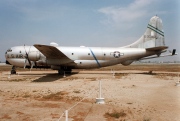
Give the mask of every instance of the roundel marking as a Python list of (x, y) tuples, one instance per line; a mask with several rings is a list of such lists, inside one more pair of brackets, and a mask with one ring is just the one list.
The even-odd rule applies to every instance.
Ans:
[(115, 58), (119, 58), (120, 56), (120, 52), (119, 51), (115, 51), (113, 55), (114, 55)]

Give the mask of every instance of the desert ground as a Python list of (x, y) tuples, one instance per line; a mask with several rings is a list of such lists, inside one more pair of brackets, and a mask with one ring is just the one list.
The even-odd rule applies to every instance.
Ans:
[[(180, 86), (176, 85), (179, 80), (180, 80), (178, 76), (180, 72), (180, 65), (176, 64), (132, 64), (134, 65), (126, 66), (118, 65), (99, 69), (81, 70), (73, 70), (72, 74), (63, 76), (57, 74), (57, 71), (48, 69), (32, 69), (31, 71), (27, 69), (17, 69), (17, 75), (10, 75), (11, 66), (3, 65), (0, 66), (0, 121), (65, 121), (64, 111), (68, 109), (68, 120), (71, 121), (180, 121)], [(98, 98), (99, 92), (99, 81), (102, 81), (102, 97), (104, 98), (105, 104), (96, 104), (96, 98)]]

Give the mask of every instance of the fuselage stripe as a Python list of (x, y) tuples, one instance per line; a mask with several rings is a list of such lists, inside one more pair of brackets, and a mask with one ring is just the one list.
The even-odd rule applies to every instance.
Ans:
[(101, 66), (93, 52), (90, 48), (88, 49), (92, 52), (91, 53), (96, 61), (98, 66), (101, 67)]

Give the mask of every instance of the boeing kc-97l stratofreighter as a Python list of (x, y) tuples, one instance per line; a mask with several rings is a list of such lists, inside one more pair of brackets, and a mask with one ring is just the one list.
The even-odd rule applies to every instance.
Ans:
[(25, 67), (23, 68), (29, 67), (31, 68), (41, 66), (41, 67), (46, 66), (50, 67), (51, 69), (58, 70), (58, 74), (71, 73), (72, 69), (78, 69), (99, 68), (119, 64), (126, 65), (130, 65), (132, 62), (140, 60), (168, 56), (172, 56), (177, 54), (175, 48), (171, 53), (164, 55), (160, 55), (167, 51), (168, 46), (165, 45), (165, 39), (163, 29), (162, 20), (157, 16), (153, 16), (148, 24), (145, 32), (138, 40), (131, 44), (126, 46), (120, 47), (83, 47), (85, 46), (77, 47), (65, 47), (59, 46), (55, 43), (52, 43), (49, 45), (34, 44), (33, 46), (19, 46), (13, 47), (7, 50), (5, 54), (6, 59), (6, 63), (13, 65), (11, 72), (12, 74), (16, 73), (15, 67)]

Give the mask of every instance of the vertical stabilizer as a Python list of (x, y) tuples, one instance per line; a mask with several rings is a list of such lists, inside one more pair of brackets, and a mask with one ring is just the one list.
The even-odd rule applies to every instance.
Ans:
[(155, 16), (151, 18), (149, 24), (148, 22), (147, 28), (144, 34), (145, 35), (142, 35), (140, 39), (135, 42), (134, 43), (127, 46), (125, 47), (136, 48), (143, 48), (150, 49), (154, 48), (155, 49), (159, 48), (160, 50), (168, 48), (165, 45), (165, 41), (163, 29), (162, 20), (157, 16)]

